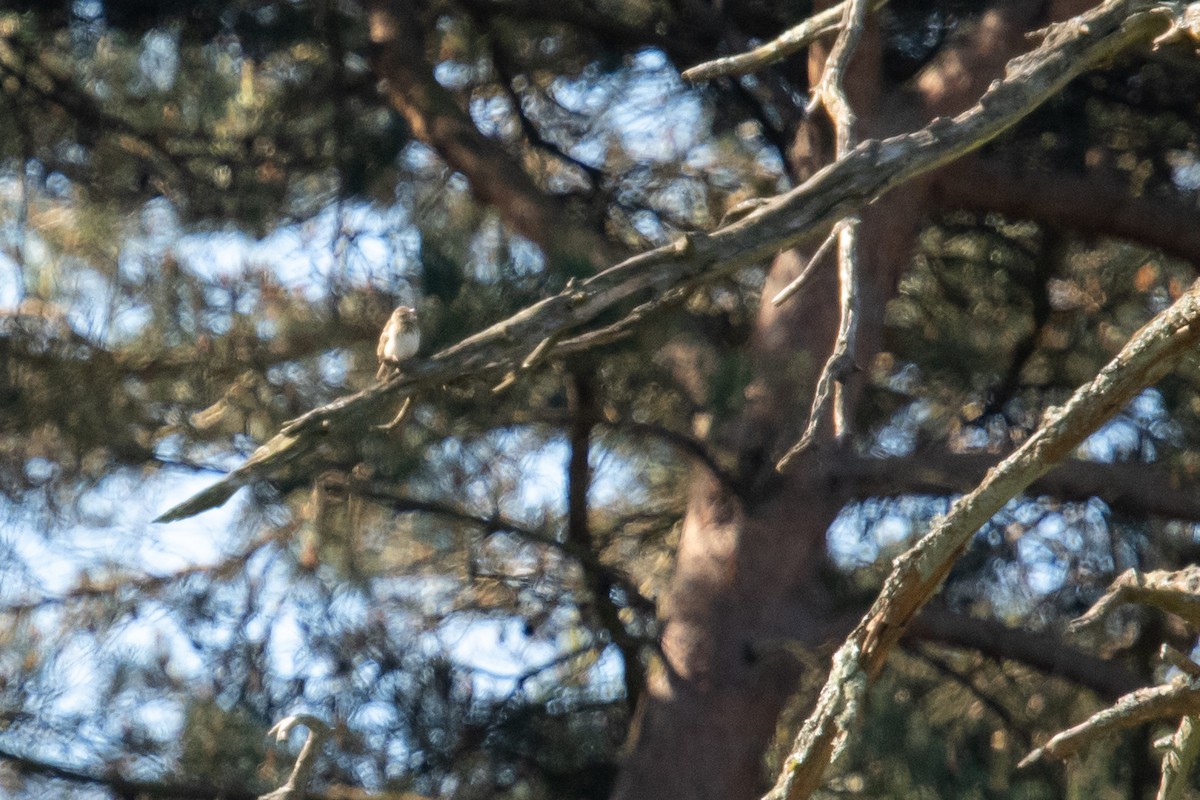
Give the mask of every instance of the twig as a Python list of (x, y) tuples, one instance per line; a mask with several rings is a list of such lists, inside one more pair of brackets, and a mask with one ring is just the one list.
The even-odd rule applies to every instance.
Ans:
[(413, 397), (410, 395), (404, 398), (400, 408), (390, 422), (381, 426), (376, 426), (377, 429), (389, 432), (395, 429), (404, 421), (411, 409), (413, 402)]
[[(845, 218), (837, 230), (840, 322), (835, 344), (818, 378), (806, 428), (801, 438), (777, 463), (777, 470), (782, 471), (816, 439), (831, 411), (834, 439), (841, 441), (848, 430), (847, 398), (844, 389), (845, 380), (854, 368), (860, 304), (859, 300), (858, 215)], [(844, 76), (861, 36), (868, 6), (867, 0), (848, 0), (843, 6), (842, 27), (809, 104), (810, 114), (819, 105), (824, 107), (835, 126), (836, 155), (839, 160), (848, 155), (857, 143), (856, 118), (845, 91)]]
[(1200, 687), (1181, 679), (1167, 684), (1137, 690), (1119, 699), (1115, 704), (1093, 715), (1083, 722), (1054, 736), (1044, 745), (1031, 751), (1017, 766), (1022, 769), (1047, 757), (1064, 760), (1080, 752), (1094, 741), (1115, 731), (1137, 726), (1150, 721), (1200, 713)]
[(309, 732), (301, 751), (286, 782), (276, 790), (260, 796), (257, 800), (304, 800), (307, 795), (307, 787), (321, 746), (331, 733), (329, 726), (322, 720), (314, 716), (306, 714), (297, 714), (282, 719), (270, 729), (267, 736), (274, 736), (278, 744), (285, 743), (291, 731), (298, 725), (303, 725)]
[[(806, 428), (802, 436), (777, 462), (776, 470), (782, 472), (816, 440), (825, 420), (831, 416), (835, 441), (841, 441), (848, 430), (848, 416), (843, 388), (845, 380), (856, 368), (854, 360), (859, 313), (857, 241), (858, 217), (847, 219), (839, 237), (839, 300), (842, 313), (835, 345), (818, 378)], [(832, 415), (828, 413), (832, 401)]]
[(836, 224), (812, 255), (800, 274), (774, 296), (771, 301), (774, 306), (780, 306), (797, 293), (808, 281), (815, 272), (816, 268), (832, 246), (838, 240), (844, 221)]
[(1134, 602), (1152, 606), (1177, 615), (1191, 624), (1200, 624), (1200, 567), (1190, 565), (1178, 570), (1159, 570), (1143, 573), (1135, 569), (1128, 569), (1116, 578), (1104, 594), (1086, 613), (1070, 623), (1069, 628), (1074, 633), (1094, 625), (1121, 604)]
[(1159, 657), (1165, 663), (1179, 670), (1192, 680), (1200, 679), (1200, 665), (1165, 642), (1160, 648)]
[[(842, 22), (845, 7), (854, 0), (849, 0), (819, 13), (788, 30), (774, 39), (747, 52), (702, 63), (684, 71), (681, 76), (686, 81), (697, 83), (723, 76), (739, 76), (754, 72), (779, 61), (799, 51), (823, 35), (835, 31)], [(871, 11), (879, 10), (888, 0), (872, 0), (868, 6)]]
[[(857, 668), (871, 679), (878, 674), (893, 646), (904, 633), (912, 619), (939, 587), (974, 533), (1010, 500), (1074, 451), (1089, 435), (1149, 385), (1157, 381), (1200, 343), (1200, 282), (1195, 283), (1178, 301), (1142, 328), (1090, 383), (1078, 389), (1064, 406), (1047, 415), (1042, 426), (1016, 452), (992, 470), (978, 487), (958, 500), (919, 542), (896, 560), (878, 598), (842, 646), (836, 659), (854, 658)], [(837, 740), (846, 735), (848, 705), (833, 691), (825, 693), (796, 743), (777, 784), (768, 797), (792, 800), (807, 797), (819, 786)]]
[(838, 37), (827, 59), (817, 85), (813, 90), (807, 109), (808, 113), (813, 113), (818, 106), (823, 106), (835, 125), (836, 157), (841, 158), (856, 145), (856, 134), (854, 127), (857, 121), (844, 90), (844, 75), (860, 40), (868, 7), (868, 0), (847, 0), (838, 7), (841, 11)]
[(951, 120), (939, 118), (920, 130), (863, 144), (798, 187), (772, 199), (759, 210), (727, 226), (628, 259), (594, 275), (571, 290), (549, 297), (425, 360), (407, 367), (404, 375), (331, 402), (292, 421), (227, 477), (165, 512), (156, 521), (166, 522), (185, 518), (225, 503), (240, 487), (270, 478), (320, 447), (330, 432), (350, 435), (359, 432), (391, 406), (397, 393), (461, 382), (489, 380), (517, 368), (529, 349), (547, 336), (580, 330), (602, 314), (637, 298), (711, 283), (808, 241), (889, 190), (979, 148), (1016, 124), (1085, 70), (1159, 34), (1180, 12), (1174, 4), (1149, 0), (1108, 0), (1030, 53), (1008, 62), (1006, 77), (993, 83), (975, 106)]

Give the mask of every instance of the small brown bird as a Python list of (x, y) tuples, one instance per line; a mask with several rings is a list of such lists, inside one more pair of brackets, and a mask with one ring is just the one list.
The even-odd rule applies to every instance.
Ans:
[(380, 336), (376, 354), (381, 364), (376, 374), (376, 380), (382, 380), (392, 369), (397, 369), (400, 363), (412, 357), (417, 353), (420, 342), (420, 332), (416, 310), (409, 306), (397, 306), (392, 313)]

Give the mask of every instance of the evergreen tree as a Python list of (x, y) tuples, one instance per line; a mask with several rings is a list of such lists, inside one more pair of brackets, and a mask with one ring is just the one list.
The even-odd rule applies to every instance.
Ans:
[[(829, 3), (234, 0), (195, 3), (77, 0), (3, 4), (0, 24), (0, 481), (6, 525), (0, 562), (0, 790), (15, 797), (253, 797), (279, 787), (292, 767), (291, 749), (269, 747), (267, 729), (291, 713), (310, 712), (331, 726), (314, 768), (311, 797), (755, 798), (771, 787), (829, 669), (829, 655), (864, 613), (898, 554), (1037, 430), (1153, 317), (1186, 293), (1199, 257), (1200, 62), (1186, 27), (1168, 32), (1172, 3), (895, 0), (846, 23), (838, 15), (802, 48), (742, 74), (700, 78), (684, 69), (770, 41)], [(1100, 635), (1063, 632), (1120, 570), (1181, 567), (1195, 558), (1198, 362), (1185, 355), (1066, 459), (977, 530), (940, 591), (866, 692), (866, 714), (820, 790), (879, 796), (1137, 796), (1159, 781), (1148, 734), (1110, 742), (1068, 772), (1015, 764), (1050, 735), (1151, 679), (1160, 642), (1190, 650), (1196, 633), (1177, 615), (1119, 614)], [(378, 332), (397, 304), (417, 309), (421, 352), (376, 380)], [(835, 86), (822, 81), (841, 29), (861, 33)], [(845, 326), (850, 263), (858, 285), (853, 330)], [(839, 85), (855, 118), (839, 117)]]

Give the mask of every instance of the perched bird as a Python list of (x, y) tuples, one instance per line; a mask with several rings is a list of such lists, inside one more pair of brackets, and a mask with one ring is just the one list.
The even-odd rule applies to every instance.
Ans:
[(417, 313), (414, 308), (402, 305), (397, 307), (392, 313), (380, 336), (376, 354), (381, 364), (376, 374), (377, 381), (383, 379), (390, 370), (397, 368), (399, 364), (415, 355), (419, 349), (420, 337)]

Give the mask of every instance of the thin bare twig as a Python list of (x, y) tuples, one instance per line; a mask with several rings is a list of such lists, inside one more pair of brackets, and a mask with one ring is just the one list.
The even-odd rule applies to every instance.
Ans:
[[(836, 30), (842, 24), (844, 11), (849, 2), (844, 2), (819, 13), (788, 30), (774, 39), (747, 52), (720, 58), (689, 68), (682, 73), (683, 79), (695, 83), (706, 81), (723, 76), (739, 76), (754, 72), (779, 61), (799, 51), (820, 37)], [(872, 0), (868, 6), (871, 11), (879, 10), (888, 0)]]
[[(918, 612), (939, 587), (976, 530), (1009, 501), (1073, 452), (1086, 438), (1147, 386), (1157, 381), (1200, 343), (1200, 282), (1195, 283), (1177, 302), (1140, 330), (1090, 383), (1078, 389), (1064, 406), (1053, 410), (1039, 429), (1015, 453), (989, 472), (983, 483), (957, 501), (917, 544), (897, 559), (876, 601), (839, 650), (834, 659), (841, 669), (826, 682), (867, 681), (877, 676), (892, 648)], [(849, 727), (855, 723), (853, 698), (833, 690), (823, 691), (817, 707), (797, 739), (780, 778), (768, 796), (772, 800), (797, 800), (808, 796), (817, 788), (838, 744), (848, 735)], [(1200, 711), (1200, 697), (1189, 696), (1170, 706), (1180, 714)]]
[[(835, 344), (818, 378), (806, 428), (801, 438), (776, 464), (780, 472), (818, 437), (827, 418), (831, 418), (834, 440), (844, 439), (849, 427), (844, 380), (854, 369), (859, 315), (859, 285), (858, 231), (860, 218), (856, 215), (845, 219), (837, 229), (840, 322)], [(848, 0), (843, 6), (842, 28), (826, 63), (824, 71), (813, 93), (809, 106), (810, 113), (819, 105), (824, 107), (834, 124), (836, 139), (836, 158), (841, 159), (847, 156), (857, 143), (857, 120), (845, 91), (844, 76), (861, 36), (868, 8), (868, 0)]]
[(856, 145), (856, 132), (854, 128), (857, 121), (844, 90), (844, 75), (860, 40), (868, 8), (868, 0), (847, 0), (838, 7), (841, 11), (838, 37), (828, 57), (817, 86), (813, 89), (807, 109), (808, 113), (814, 113), (818, 106), (823, 106), (835, 125), (836, 156), (840, 159)]
[(277, 743), (285, 743), (293, 727), (301, 724), (308, 729), (308, 735), (294, 764), (293, 769), (284, 785), (273, 791), (260, 796), (257, 800), (304, 800), (308, 796), (307, 787), (321, 746), (331, 733), (331, 728), (322, 720), (309, 714), (297, 714), (282, 719), (272, 727), (267, 735), (275, 737)]
[[(634, 256), (519, 312), (405, 370), (405, 374), (327, 404), (289, 422), (242, 465), (217, 482), (160, 515), (159, 523), (182, 519), (225, 503), (240, 487), (268, 479), (311, 454), (331, 434), (360, 432), (394, 406), (397, 396), (407, 396), (418, 388), (489, 379), (517, 369), (533, 344), (553, 335), (575, 335), (555, 352), (569, 344), (582, 348), (613, 340), (602, 336), (591, 340), (585, 326), (636, 297), (693, 289), (814, 239), (838, 221), (900, 184), (976, 150), (1017, 123), (1085, 70), (1163, 32), (1179, 12), (1175, 5), (1155, 0), (1112, 0), (1068, 25), (1034, 51), (1009, 62), (1005, 78), (995, 81), (975, 106), (952, 119), (939, 118), (919, 130), (863, 144), (798, 187), (772, 199), (750, 215), (706, 234), (691, 234), (673, 244)], [(625, 330), (613, 328), (608, 335), (620, 337)]]
[(827, 418), (832, 422), (834, 438), (838, 441), (844, 439), (849, 427), (843, 381), (855, 370), (854, 354), (856, 346), (859, 309), (857, 255), (859, 218), (853, 217), (847, 220), (839, 235), (839, 301), (841, 312), (838, 335), (834, 347), (821, 372), (815, 389), (807, 426), (802, 436), (777, 462), (776, 469), (781, 472), (816, 440)]
[(839, 241), (840, 233), (845, 221), (837, 223), (811, 256), (808, 263), (796, 278), (795, 278), (772, 298), (772, 304), (776, 307), (780, 306), (797, 293), (805, 285), (815, 272), (817, 267), (834, 243)]
[(1159, 657), (1163, 662), (1178, 669), (1192, 680), (1200, 680), (1200, 665), (1184, 654), (1164, 642), (1160, 648)]
[(1078, 753), (1095, 741), (1117, 730), (1138, 726), (1149, 721), (1200, 714), (1200, 687), (1187, 680), (1178, 679), (1169, 683), (1137, 690), (1121, 698), (1113, 705), (1096, 713), (1083, 722), (1054, 736), (1043, 746), (1033, 750), (1017, 765), (1020, 769), (1048, 757), (1064, 760)]
[(1200, 567), (1190, 565), (1178, 570), (1159, 570), (1143, 573), (1135, 569), (1127, 569), (1116, 578), (1105, 593), (1086, 613), (1070, 623), (1069, 629), (1076, 632), (1096, 624), (1115, 608), (1123, 604), (1134, 602), (1162, 609), (1178, 616), (1192, 624), (1200, 624)]

